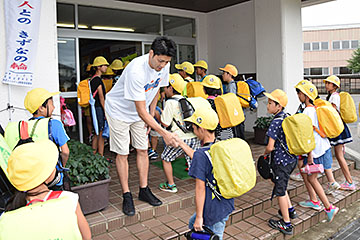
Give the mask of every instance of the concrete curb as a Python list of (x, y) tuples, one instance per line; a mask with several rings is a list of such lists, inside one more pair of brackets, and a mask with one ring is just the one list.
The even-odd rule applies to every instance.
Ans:
[(360, 153), (348, 147), (346, 148), (345, 149), (345, 159), (351, 160), (355, 162), (355, 169), (360, 169)]

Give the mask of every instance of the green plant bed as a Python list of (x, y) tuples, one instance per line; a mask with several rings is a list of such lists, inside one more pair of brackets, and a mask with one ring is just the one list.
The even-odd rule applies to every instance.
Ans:
[[(191, 178), (188, 174), (188, 173), (189, 172), (185, 171), (186, 165), (186, 159), (184, 158), (177, 158), (176, 160), (172, 162), (173, 172), (174, 176), (182, 180), (186, 179)], [(152, 164), (162, 169), (163, 169), (162, 161), (155, 161), (157, 162), (152, 162)]]
[(267, 138), (266, 133), (270, 125), (273, 118), (272, 116), (267, 116), (269, 117), (262, 116), (264, 117), (258, 117), (256, 121), (255, 120), (254, 133), (254, 142), (258, 144), (265, 145), (267, 145), (268, 141), (268, 136)]
[(68, 143), (70, 154), (66, 167), (70, 169), (69, 175), (70, 177), (72, 187), (95, 182), (102, 180), (109, 179), (109, 162), (102, 156), (98, 154), (93, 154), (93, 149), (89, 146), (78, 141), (74, 140), (70, 140)]

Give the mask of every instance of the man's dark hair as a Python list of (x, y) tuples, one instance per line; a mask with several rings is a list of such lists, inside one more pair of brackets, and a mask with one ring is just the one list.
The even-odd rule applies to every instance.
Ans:
[(151, 50), (153, 50), (155, 56), (156, 55), (164, 55), (172, 57), (175, 57), (176, 55), (176, 45), (174, 41), (166, 37), (162, 36), (163, 37), (157, 37), (153, 42), (151, 46)]

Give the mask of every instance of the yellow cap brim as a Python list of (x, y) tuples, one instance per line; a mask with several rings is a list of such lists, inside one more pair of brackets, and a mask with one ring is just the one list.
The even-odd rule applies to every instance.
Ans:
[(182, 64), (175, 64), (175, 68), (181, 70), (182, 70), (181, 65)]
[(278, 103), (280, 102), (269, 93), (265, 93), (264, 91), (264, 95), (270, 99)]

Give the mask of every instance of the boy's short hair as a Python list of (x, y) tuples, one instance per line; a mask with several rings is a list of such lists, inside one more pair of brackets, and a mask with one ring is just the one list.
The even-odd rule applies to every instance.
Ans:
[(189, 117), (183, 120), (185, 121), (193, 123), (198, 126), (208, 130), (215, 130), (219, 123), (219, 119), (217, 113), (211, 108), (197, 108), (199, 109), (195, 109), (195, 111), (192, 116)]
[(151, 50), (153, 50), (155, 56), (156, 55), (164, 55), (172, 57), (175, 57), (176, 55), (176, 46), (174, 41), (164, 36), (160, 37), (157, 37), (153, 42), (151, 46)]

